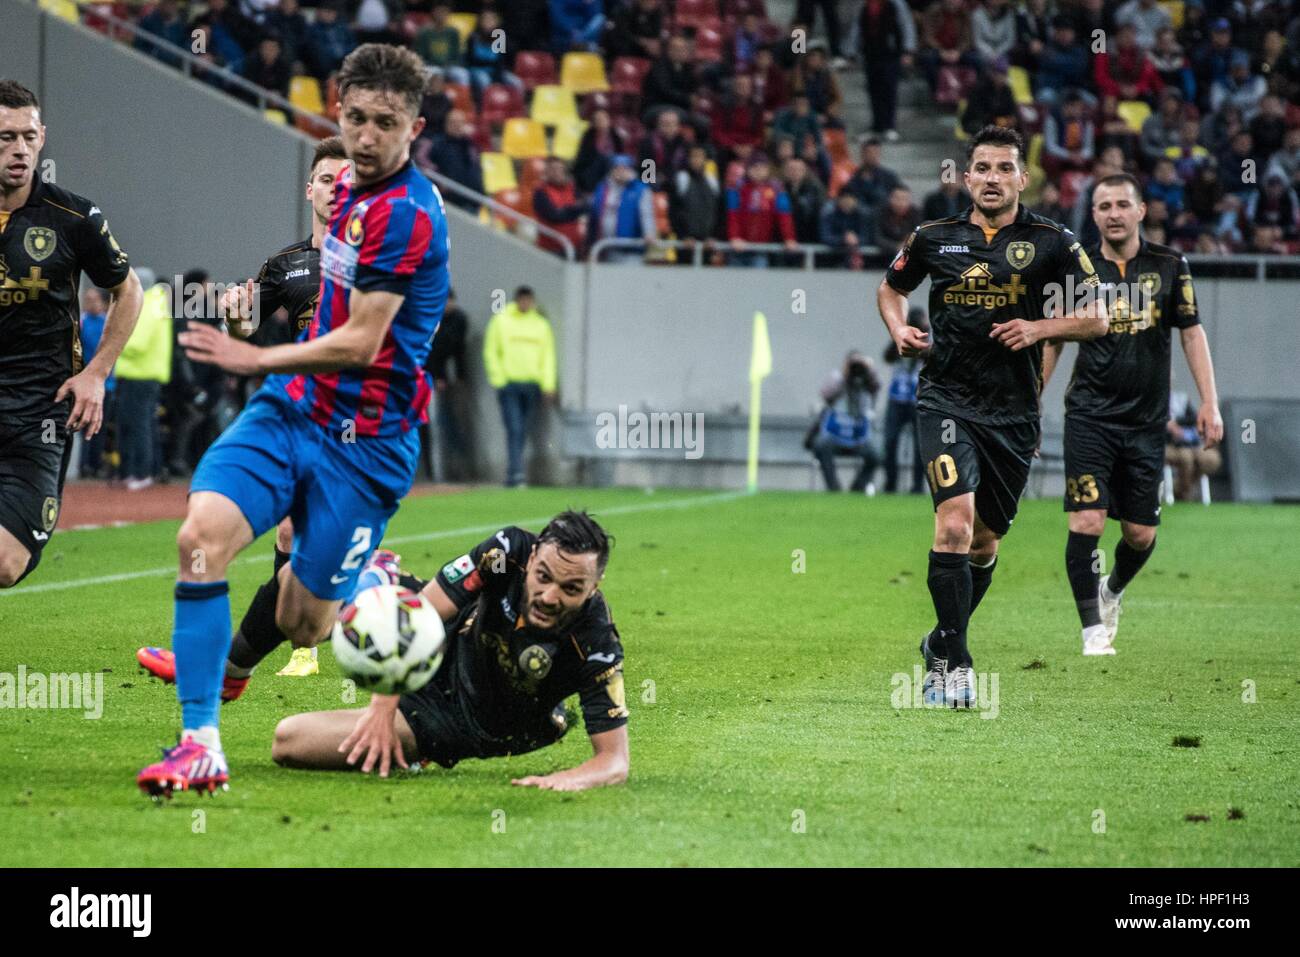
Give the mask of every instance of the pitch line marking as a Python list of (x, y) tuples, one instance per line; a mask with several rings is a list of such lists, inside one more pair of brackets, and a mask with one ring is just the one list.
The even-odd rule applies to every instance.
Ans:
[[(102, 585), (153, 577), (162, 577), (176, 574), (174, 565), (137, 571), (57, 582), (41, 583), (22, 588), (0, 590), (0, 598)], [(746, 492), (733, 491), (673, 500), (615, 506), (598, 510), (601, 516), (695, 507), (701, 505), (725, 502), (748, 496)], [(525, 518), (507, 522), (430, 532), (387, 537), (380, 543), (396, 545), (493, 532), (506, 525), (535, 526), (550, 521), (551, 515), (541, 517)], [(271, 556), (259, 554), (236, 558), (231, 564), (238, 565), (266, 562)]]

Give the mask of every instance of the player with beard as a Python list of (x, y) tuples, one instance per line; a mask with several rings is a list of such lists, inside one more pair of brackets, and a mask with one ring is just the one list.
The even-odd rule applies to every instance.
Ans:
[[(1069, 513), (1066, 568), (1082, 626), (1084, 656), (1113, 655), (1120, 610), (1120, 596), (1153, 552), (1160, 513), (1159, 485), (1162, 479), (1170, 399), (1171, 333), (1175, 328), (1202, 400), (1196, 428), (1207, 449), (1222, 440), (1223, 428), (1208, 341), (1199, 320), (1189, 263), (1178, 250), (1145, 240), (1138, 229), (1147, 212), (1137, 179), (1123, 172), (1100, 179), (1093, 195), (1093, 217), (1102, 239), (1090, 252), (1097, 263), (1102, 295), (1111, 309), (1109, 335), (1081, 343), (1065, 401), (1064, 455), (1066, 480), (1064, 508)], [(1108, 516), (1121, 521), (1121, 535), (1110, 574), (1101, 582), (1096, 550)], [(1044, 382), (1050, 377), (1064, 345), (1053, 342), (1044, 353)]]
[(627, 711), (623, 686), (621, 642), (600, 587), (611, 543), (603, 529), (585, 512), (566, 512), (554, 517), (538, 535), (516, 527), (506, 527), (446, 565), (426, 584), (403, 574), (400, 582), (423, 593), (446, 623), (447, 637), (444, 660), (435, 676), (419, 691), (401, 696), (374, 695), (366, 708), (300, 714), (281, 720), (275, 731), (272, 758), (286, 767), (342, 770), (358, 764), (367, 774), (376, 766), (385, 777), (393, 763), (404, 768), (417, 761), (431, 761), (448, 768), (464, 759), (527, 753), (557, 741), (568, 731), (563, 701), (577, 693), (594, 756), (574, 768), (513, 780), (516, 785), (568, 791), (621, 783), (628, 777)]
[[(967, 635), (968, 620), (990, 585), (1000, 542), (1013, 521), (1040, 438), (1041, 342), (1052, 339), (1087, 339), (1107, 332), (1107, 311), (1094, 294), (1098, 281), (1089, 260), (1069, 230), (1022, 207), (1018, 200), (1026, 184), (1023, 141), (1016, 131), (988, 125), (970, 140), (964, 181), (974, 204), (957, 217), (924, 223), (916, 229), (894, 259), (878, 289), (877, 304), (900, 356), (926, 355), (918, 386), (918, 438), (935, 505), (934, 539), (929, 556), (928, 583), (938, 622), (921, 644), (927, 667), (922, 699), (929, 705), (975, 706), (976, 691)], [(929, 307), (931, 334), (907, 325), (908, 296), (927, 276), (931, 280)], [(1044, 318), (1053, 300), (1060, 303), (1053, 318)]]
[[(35, 174), (46, 131), (36, 95), (16, 81), (0, 79), (0, 328), (4, 329), (0, 347), (0, 589), (14, 586), (34, 570), (56, 526), (72, 444), (71, 433), (80, 429), (88, 441), (102, 428), (105, 382), (135, 326), (143, 299), (141, 285), (97, 205)], [(77, 289), (83, 272), (98, 286), (108, 289), (112, 297), (99, 346), (92, 361), (83, 364)]]
[[(228, 332), (263, 347), (295, 341), (306, 331), (315, 312), (320, 292), (320, 248), (334, 206), (335, 184), (348, 161), (341, 137), (333, 136), (317, 143), (304, 195), (312, 208), (312, 235), (266, 258), (256, 278), (228, 288), (221, 301), (224, 316), (235, 318), (228, 323)], [(252, 600), (231, 643), (222, 690), (222, 701), (233, 701), (243, 693), (254, 668), (270, 650), (285, 640), (275, 623), (275, 599), (278, 593), (277, 577), (282, 566), (290, 561), (293, 541), (293, 521), (286, 517), (277, 528), (273, 574)], [(150, 673), (168, 683), (175, 682), (175, 659), (170, 648), (144, 647), (137, 650), (137, 662)], [(277, 674), (296, 677), (316, 674), (319, 670), (316, 647), (294, 649), (288, 664)], [(282, 308), (287, 316), (284, 324), (269, 321)]]

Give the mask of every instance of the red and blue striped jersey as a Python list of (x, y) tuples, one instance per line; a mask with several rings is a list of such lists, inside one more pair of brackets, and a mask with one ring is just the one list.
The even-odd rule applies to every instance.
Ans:
[(376, 183), (356, 188), (347, 168), (338, 180), (335, 208), (321, 245), (319, 301), (304, 339), (314, 339), (344, 325), (349, 320), (349, 299), (353, 290), (394, 292), (406, 296), (369, 367), (285, 377), (285, 390), (297, 408), (326, 429), (351, 431), (358, 436), (389, 437), (402, 434), (426, 420), (431, 387), (424, 365), (449, 292), (449, 239), (444, 204), (436, 187), (409, 161), (399, 171)]

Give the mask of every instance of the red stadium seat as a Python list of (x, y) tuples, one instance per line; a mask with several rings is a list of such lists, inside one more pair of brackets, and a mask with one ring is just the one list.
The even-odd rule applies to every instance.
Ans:
[(717, 63), (722, 61), (725, 38), (720, 30), (712, 28), (702, 28), (697, 32), (695, 40), (695, 58), (698, 62)]
[(612, 126), (621, 136), (623, 140), (625, 151), (632, 153), (636, 151), (637, 145), (644, 134), (644, 129), (641, 124), (636, 118), (628, 116), (615, 116), (612, 120)]
[(718, 20), (720, 16), (716, 0), (677, 0), (675, 7), (674, 24), (677, 29), (685, 27), (699, 27), (704, 23), (710, 20)]
[(518, 89), (508, 84), (490, 84), (483, 90), (481, 115), (495, 125), (500, 125), (510, 118), (525, 116), (527, 112), (522, 95)]
[(421, 29), (431, 21), (431, 15), (426, 12), (408, 12), (402, 17), (401, 31), (408, 44), (412, 42)]
[(541, 51), (520, 51), (516, 56), (514, 71), (529, 92), (539, 85), (556, 84), (557, 80), (556, 62), (550, 53)]
[(455, 83), (446, 83), (445, 90), (452, 100), (454, 108), (463, 111), (471, 118), (476, 117), (478, 113), (471, 89), (468, 85)]
[(939, 68), (937, 76), (935, 99), (937, 103), (951, 109), (955, 108), (959, 102), (967, 97), (975, 82), (975, 71), (971, 68), (945, 65)]
[(645, 78), (652, 66), (652, 62), (648, 59), (636, 57), (618, 57), (613, 64), (611, 74), (611, 90), (616, 93), (640, 96), (642, 91)]
[(490, 152), (494, 150), (493, 139), (493, 130), (491, 122), (483, 117), (478, 117), (474, 119), (474, 126), (471, 138), (474, 146), (482, 152)]
[(593, 113), (600, 108), (609, 112), (612, 116), (619, 112), (611, 94), (603, 92), (593, 92), (580, 98), (579, 114), (582, 119), (590, 120)]

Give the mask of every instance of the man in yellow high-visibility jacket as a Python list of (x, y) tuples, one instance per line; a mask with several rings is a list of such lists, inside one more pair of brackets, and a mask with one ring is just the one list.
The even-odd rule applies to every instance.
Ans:
[(542, 397), (552, 402), (555, 395), (557, 375), (554, 337), (549, 321), (537, 310), (532, 289), (522, 285), (516, 291), (514, 300), (490, 319), (485, 335), (484, 360), (489, 383), (497, 392), (507, 436), (508, 460), (506, 487), (517, 487), (525, 483), (524, 447), (533, 416)]

